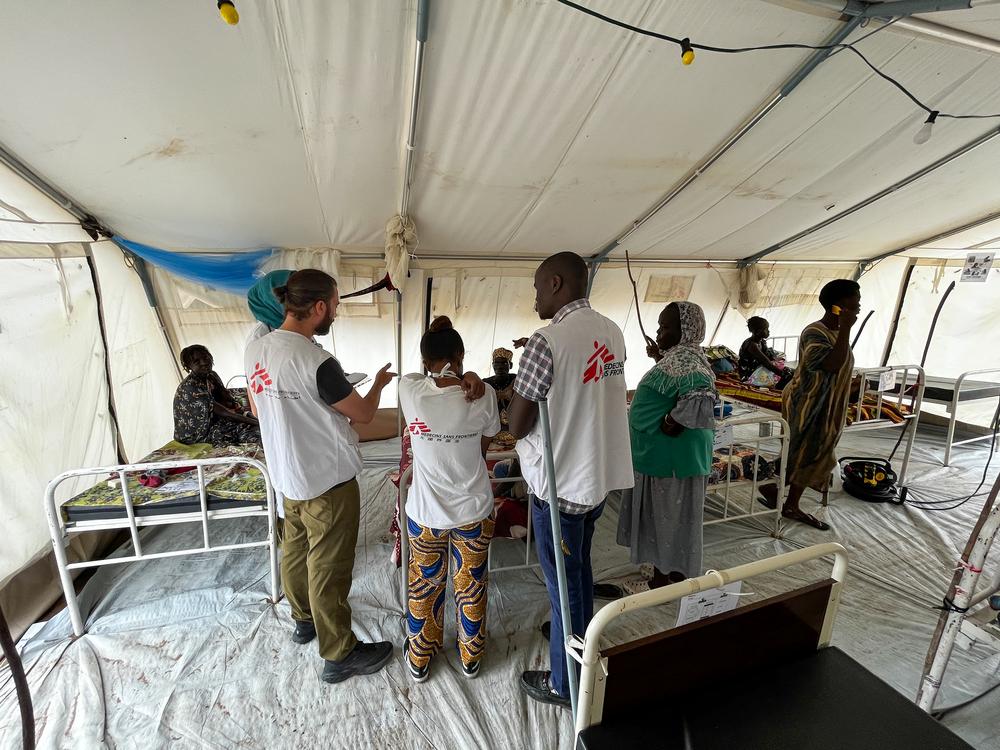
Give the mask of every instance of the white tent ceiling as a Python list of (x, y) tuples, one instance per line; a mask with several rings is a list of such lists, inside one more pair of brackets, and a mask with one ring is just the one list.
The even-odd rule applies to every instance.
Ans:
[[(50, 1), (45, 3), (6, 3), (0, 14), (0, 143), (119, 233), (138, 242), (175, 249), (332, 246), (346, 251), (381, 248), (385, 221), (398, 211), (412, 71), (416, 0), (309, 2), (237, 0), (242, 19), (237, 28), (223, 25), (211, 0), (164, 3)], [(550, 0), (433, 0), (414, 163), (412, 211), (420, 236), (419, 254), (543, 256), (559, 248), (591, 253), (618, 235), (729, 136), (809, 55), (803, 50), (730, 55), (700, 54), (692, 67), (680, 66), (676, 47), (609, 26)], [(922, 113), (850, 53), (827, 60), (749, 134), (622, 246), (646, 258), (738, 259), (784, 240), (885, 188), (1000, 124), (995, 120), (939, 121), (933, 140), (919, 147), (911, 141)], [(777, 252), (772, 259), (861, 259), (903, 247), (999, 208), (995, 194), (1000, 137), (900, 191)], [(709, 0), (682, 3), (653, 0), (589, 0), (586, 5), (635, 24), (713, 44), (823, 43), (844, 21), (789, 1)], [(860, 43), (867, 55), (929, 104), (954, 112), (1000, 112), (1000, 57), (889, 28)], [(926, 16), (937, 23), (1000, 37), (1000, 10), (995, 6)]]

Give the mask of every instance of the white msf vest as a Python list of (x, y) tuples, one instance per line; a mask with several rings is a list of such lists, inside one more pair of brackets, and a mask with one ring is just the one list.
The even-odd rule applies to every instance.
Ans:
[[(552, 434), (557, 496), (577, 505), (593, 507), (602, 502), (610, 491), (633, 487), (634, 481), (626, 407), (626, 387), (624, 375), (625, 345), (623, 334), (615, 323), (590, 308), (582, 308), (572, 312), (563, 320), (537, 331), (547, 340), (553, 356), (554, 378), (547, 397)], [(548, 500), (541, 425), (538, 421), (530, 433), (516, 443), (522, 471), (531, 492), (543, 500)]]
[(354, 478), (362, 468), (362, 459), (358, 447), (358, 436), (345, 416), (337, 412), (320, 398), (317, 383), (317, 369), (331, 355), (300, 334), (279, 329), (249, 343), (245, 355), (245, 366), (249, 389), (256, 405), (268, 470), (276, 488), (288, 499), (307, 500), (319, 496), (334, 486)]

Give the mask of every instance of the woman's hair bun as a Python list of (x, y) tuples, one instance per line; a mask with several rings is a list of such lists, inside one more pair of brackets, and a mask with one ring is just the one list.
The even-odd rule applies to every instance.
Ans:
[(430, 324), (428, 331), (434, 333), (446, 330), (450, 330), (454, 328), (452, 322), (447, 316), (437, 316)]
[(287, 285), (279, 285), (281, 286), (274, 287), (272, 291), (275, 297), (277, 298), (279, 302), (284, 303), (287, 297), (288, 289)]

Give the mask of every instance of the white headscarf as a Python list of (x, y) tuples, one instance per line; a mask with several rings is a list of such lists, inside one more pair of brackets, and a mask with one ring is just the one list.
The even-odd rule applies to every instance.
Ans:
[(668, 377), (679, 379), (691, 378), (697, 375), (701, 375), (714, 383), (715, 375), (700, 346), (706, 336), (706, 324), (703, 309), (693, 302), (682, 301), (673, 303), (678, 309), (680, 322), (681, 338), (679, 343), (667, 350), (657, 365)]

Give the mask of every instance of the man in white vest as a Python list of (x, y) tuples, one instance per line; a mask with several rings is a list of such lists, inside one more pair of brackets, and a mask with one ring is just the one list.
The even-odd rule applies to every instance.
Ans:
[(557, 493), (573, 633), (582, 637), (593, 614), (593, 577), (590, 552), (596, 522), (603, 511), (608, 492), (634, 486), (626, 406), (626, 388), (624, 376), (625, 346), (623, 333), (615, 323), (592, 309), (586, 297), (588, 271), (584, 260), (576, 253), (564, 252), (548, 257), (535, 272), (536, 310), (540, 318), (552, 322), (529, 337), (521, 357), (510, 412), (510, 430), (516, 438), (522, 472), (531, 493), (531, 508), (536, 547), (548, 590), (551, 609), (550, 671), (524, 671), (520, 689), (535, 700), (569, 707), (570, 698), (550, 514), (541, 427), (538, 421), (538, 402), (546, 398), (549, 406)]
[(356, 476), (363, 466), (357, 436), (350, 423), (371, 423), (378, 408), (382, 390), (393, 379), (388, 364), (379, 371), (367, 395), (362, 397), (348, 381), (338, 360), (311, 340), (330, 331), (339, 300), (336, 281), (322, 270), (304, 269), (294, 273), (273, 291), (286, 309), (283, 326), (249, 343), (244, 358), (252, 409), (258, 417), (268, 469), (275, 488), (284, 495), (285, 520), (281, 567), (283, 585), (296, 625), (291, 640), (302, 645), (318, 637), (320, 655), (326, 660), (321, 679), (330, 684), (379, 671), (393, 655), (391, 642), (360, 643), (352, 633), (349, 599), (360, 517), (360, 492)]

